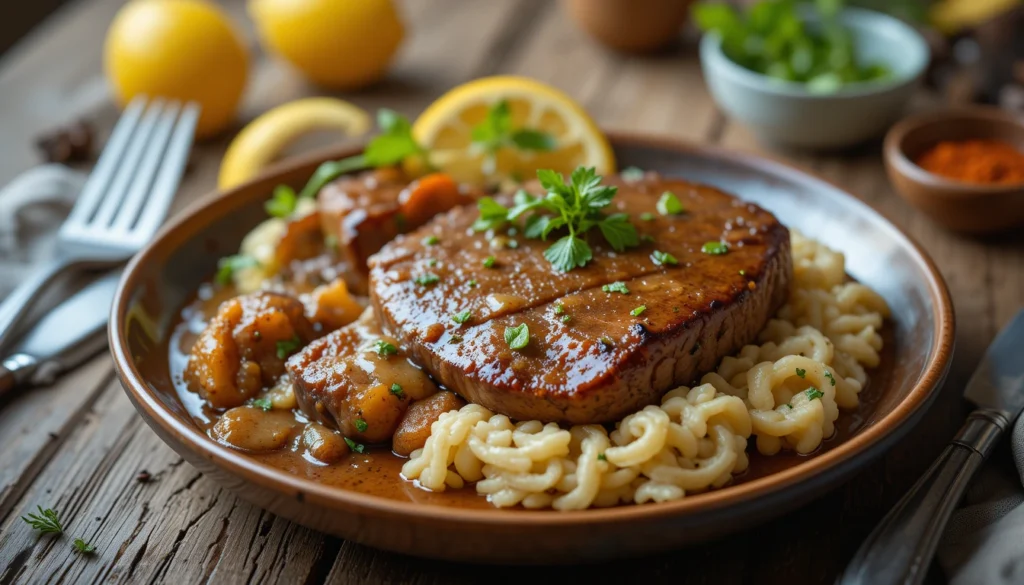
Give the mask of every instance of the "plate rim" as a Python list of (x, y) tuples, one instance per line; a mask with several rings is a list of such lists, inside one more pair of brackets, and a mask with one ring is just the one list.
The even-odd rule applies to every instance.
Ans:
[(127, 265), (118, 284), (108, 326), (108, 337), (115, 370), (128, 397), (149, 425), (159, 425), (158, 436), (168, 444), (165, 434), (175, 437), (178, 443), (230, 474), (285, 496), (313, 502), (336, 510), (395, 517), (422, 522), (456, 522), (480, 527), (541, 526), (630, 523), (698, 515), (748, 504), (754, 499), (777, 495), (785, 489), (834, 472), (846, 462), (860, 459), (863, 463), (881, 454), (877, 448), (905, 429), (902, 423), (917, 422), (940, 388), (951, 363), (955, 334), (954, 310), (950, 294), (939, 268), (917, 241), (842, 186), (802, 168), (769, 155), (755, 154), (672, 138), (635, 133), (611, 131), (606, 133), (612, 145), (654, 148), (686, 156), (701, 155), (747, 166), (770, 176), (790, 176), (803, 182), (816, 181), (827, 185), (906, 244), (924, 270), (932, 304), (933, 340), (929, 359), (922, 374), (906, 397), (872, 427), (827, 451), (799, 464), (757, 479), (668, 502), (571, 511), (465, 508), (397, 500), (330, 486), (293, 475), (215, 442), (193, 425), (184, 424), (163, 406), (132, 361), (125, 334), (131, 293), (141, 287), (140, 269), (158, 250), (173, 249), (190, 237), (181, 233), (192, 219), (206, 212), (219, 219), (224, 213), (210, 213), (225, 206), (231, 210), (253, 196), (248, 193), (254, 186), (332, 158), (339, 158), (359, 153), (363, 146), (332, 146), (280, 161), (245, 183), (224, 192), (212, 191), (177, 213)]

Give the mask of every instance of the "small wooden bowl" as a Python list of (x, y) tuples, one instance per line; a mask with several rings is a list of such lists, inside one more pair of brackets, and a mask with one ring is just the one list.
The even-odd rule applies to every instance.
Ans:
[(997, 108), (977, 106), (968, 108), (947, 110), (905, 118), (887, 133), (884, 144), (884, 161), (889, 178), (903, 198), (937, 222), (951, 230), (974, 234), (998, 232), (1024, 224), (1024, 183), (1011, 185), (982, 185), (957, 181), (930, 173), (913, 162), (929, 148), (941, 141), (952, 140), (983, 139), (1004, 141), (1024, 152), (1024, 120)]

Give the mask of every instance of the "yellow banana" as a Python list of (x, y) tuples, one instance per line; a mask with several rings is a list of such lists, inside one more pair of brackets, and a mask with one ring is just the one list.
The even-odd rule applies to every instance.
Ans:
[(348, 102), (333, 98), (317, 97), (296, 100), (267, 111), (248, 124), (234, 139), (229, 146), (222, 161), (218, 179), (218, 188), (225, 190), (242, 183), (254, 176), (265, 166), (272, 161), (289, 145), (307, 133), (320, 130), (337, 130), (348, 136), (358, 136), (368, 132), (372, 123), (369, 115), (362, 109)]

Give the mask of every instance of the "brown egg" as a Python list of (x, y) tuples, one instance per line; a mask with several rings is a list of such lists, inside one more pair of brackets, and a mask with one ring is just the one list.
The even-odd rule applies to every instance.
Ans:
[(650, 52), (664, 47), (677, 37), (688, 16), (692, 0), (563, 0), (564, 7), (579, 26), (608, 47), (625, 52)]

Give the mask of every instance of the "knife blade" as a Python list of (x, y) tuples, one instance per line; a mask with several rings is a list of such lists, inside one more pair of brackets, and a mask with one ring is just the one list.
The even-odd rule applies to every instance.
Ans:
[(0, 363), (0, 397), (19, 385), (39, 385), (52, 383), (56, 376), (78, 365), (106, 347), (106, 326), (121, 270), (116, 270), (97, 279), (60, 304), (39, 321), (14, 347), (14, 352)]
[(922, 583), (946, 525), (974, 475), (1024, 408), (1024, 310), (1021, 310), (991, 344), (968, 383), (964, 397), (977, 406), (955, 437), (921, 478), (884, 518), (862, 545), (837, 583), (841, 585), (914, 585)]
[(964, 397), (979, 407), (990, 409), (999, 413), (1010, 423), (1024, 410), (1024, 310), (1022, 310), (1001, 332), (988, 349), (981, 362), (968, 382)]

